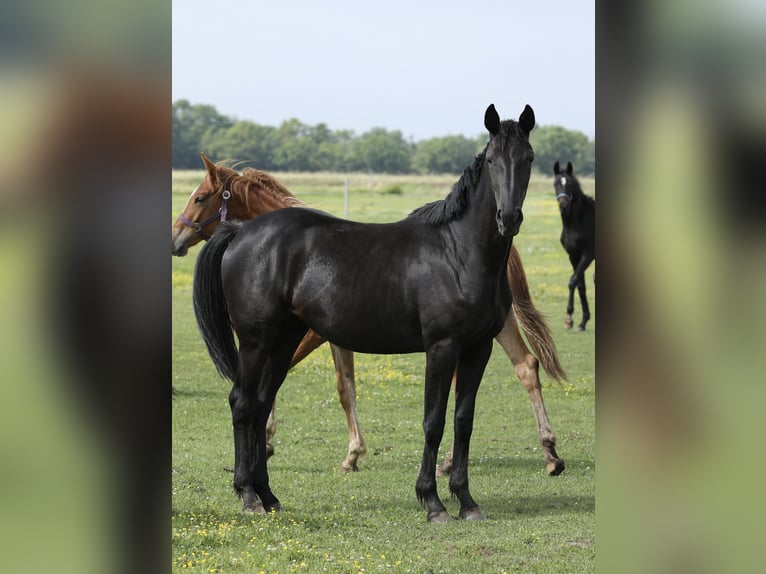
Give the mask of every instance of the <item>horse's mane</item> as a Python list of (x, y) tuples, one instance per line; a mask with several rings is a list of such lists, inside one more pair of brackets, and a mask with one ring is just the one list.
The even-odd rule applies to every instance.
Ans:
[(250, 195), (254, 192), (264, 190), (269, 193), (280, 203), (285, 207), (295, 207), (305, 205), (302, 201), (296, 197), (276, 179), (266, 172), (250, 167), (245, 168), (241, 174), (234, 170), (221, 164), (217, 164), (218, 175), (222, 183), (222, 189), (228, 189), (234, 194), (238, 194), (249, 210)]
[(449, 194), (443, 199), (432, 202), (418, 208), (411, 212), (408, 218), (417, 219), (429, 224), (438, 225), (448, 223), (460, 217), (467, 206), (469, 192), (476, 184), (486, 153), (486, 148), (475, 157), (473, 163), (465, 169), (461, 177), (453, 186)]
[[(475, 156), (472, 164), (466, 167), (461, 177), (453, 186), (450, 192), (444, 199), (435, 201), (418, 208), (411, 212), (408, 218), (419, 219), (428, 224), (437, 225), (445, 224), (457, 219), (462, 215), (468, 204), (470, 192), (477, 184), (483, 162), (486, 156), (487, 146), (484, 150)], [(510, 120), (504, 120), (501, 124), (501, 131), (506, 131), (506, 142), (511, 135), (518, 132), (517, 122)]]
[[(251, 186), (256, 185), (266, 189), (282, 202), (287, 207), (303, 206), (304, 204), (301, 200), (296, 197), (276, 179), (268, 173), (249, 167), (243, 170), (241, 177), (241, 181), (246, 181), (249, 190)], [(247, 203), (247, 196), (245, 199)]]

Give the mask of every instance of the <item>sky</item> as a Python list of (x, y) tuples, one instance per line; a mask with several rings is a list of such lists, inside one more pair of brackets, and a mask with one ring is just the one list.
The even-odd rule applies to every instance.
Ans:
[(559, 125), (595, 138), (595, 27), (594, 0), (548, 0), (539, 2), (508, 0), (388, 0), (384, 3), (343, 0), (239, 0), (172, 0), (172, 99), (187, 99), (193, 104), (209, 104), (227, 116), (274, 127), (293, 117), (308, 125), (323, 123), (331, 130), (351, 130), (359, 135), (375, 127), (401, 131), (404, 137), (415, 141), (449, 135), (476, 136), (484, 132), (483, 120), (485, 108), (493, 102), (502, 118), (517, 119), (526, 104), (532, 105), (539, 125)]

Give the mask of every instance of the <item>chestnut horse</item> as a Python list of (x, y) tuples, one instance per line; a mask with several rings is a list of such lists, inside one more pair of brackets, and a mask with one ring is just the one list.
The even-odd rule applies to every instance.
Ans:
[[(223, 165), (214, 163), (202, 152), (206, 173), (202, 181), (192, 193), (172, 227), (172, 254), (178, 256), (185, 256), (189, 248), (208, 238), (219, 224), (227, 219), (246, 221), (279, 208), (305, 206), (302, 202), (291, 193), (273, 176), (257, 169), (247, 168), (240, 173)], [(543, 399), (538, 370), (540, 365), (553, 380), (560, 381), (567, 377), (559, 361), (556, 347), (544, 318), (532, 302), (524, 269), (517, 248), (512, 245), (507, 265), (507, 275), (513, 298), (512, 305), (514, 313), (509, 313), (502, 331), (495, 337), (512, 362), (516, 374), (529, 394), (548, 473), (557, 476), (566, 467), (556, 452), (556, 437), (551, 428)], [(358, 462), (367, 450), (357, 417), (353, 353), (330, 343), (336, 374), (338, 394), (347, 419), (349, 438), (348, 452), (340, 467), (343, 472), (358, 470)], [(326, 341), (310, 329), (293, 356), (290, 367), (294, 366)], [(276, 429), (273, 407), (267, 424), (267, 437), (270, 442)], [(452, 464), (451, 450), (439, 468), (440, 474), (449, 474)], [(520, 324), (534, 353), (530, 351), (519, 332)], [(267, 448), (269, 454), (274, 453), (270, 443)]]

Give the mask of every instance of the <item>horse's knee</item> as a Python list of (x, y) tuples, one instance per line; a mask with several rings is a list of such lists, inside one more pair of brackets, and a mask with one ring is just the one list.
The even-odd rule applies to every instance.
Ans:
[(443, 436), (445, 426), (443, 422), (441, 424), (433, 422), (426, 422), (423, 426), (425, 441), (427, 445), (433, 448), (438, 448), (439, 445)]
[(469, 437), (473, 429), (474, 413), (472, 412), (457, 412), (454, 421), (454, 431), (457, 437), (459, 435), (464, 438)]
[(233, 404), (231, 408), (232, 418), (233, 423), (235, 427), (246, 422), (250, 419), (250, 410), (249, 405), (247, 405), (240, 396)]
[(235, 404), (238, 399), (240, 395), (239, 386), (237, 385), (233, 385), (228, 397), (230, 408), (233, 411)]

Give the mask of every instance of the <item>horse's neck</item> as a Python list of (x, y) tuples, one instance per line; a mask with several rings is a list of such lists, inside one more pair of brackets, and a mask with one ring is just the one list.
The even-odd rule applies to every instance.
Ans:
[(483, 267), (500, 263), (504, 269), (510, 247), (511, 239), (500, 236), (498, 229), (495, 215), (497, 211), (493, 192), (490, 187), (487, 172), (483, 167), (476, 183), (469, 193), (465, 210), (462, 216), (448, 224), (452, 229), (452, 233), (460, 239), (463, 249), (470, 254), (470, 258)]

